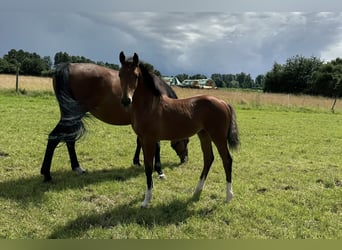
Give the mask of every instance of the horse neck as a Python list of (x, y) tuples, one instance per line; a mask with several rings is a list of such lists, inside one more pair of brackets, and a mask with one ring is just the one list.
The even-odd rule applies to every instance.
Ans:
[(158, 102), (160, 97), (156, 97), (152, 92), (153, 91), (149, 89), (143, 81), (144, 81), (142, 77), (139, 79), (138, 85), (134, 93), (133, 98), (133, 102), (132, 104), (141, 109), (145, 110), (153, 107), (156, 102)]

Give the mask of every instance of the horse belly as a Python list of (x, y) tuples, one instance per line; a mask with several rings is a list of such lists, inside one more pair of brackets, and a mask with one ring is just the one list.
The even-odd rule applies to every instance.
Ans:
[(131, 119), (130, 115), (129, 110), (122, 107), (120, 103), (117, 103), (113, 101), (115, 99), (111, 99), (111, 101), (103, 103), (100, 105), (90, 110), (90, 113), (98, 119), (106, 123), (114, 125), (127, 125), (131, 124)]
[(160, 125), (160, 129), (159, 138), (161, 140), (173, 140), (184, 139), (192, 136), (196, 134), (200, 131), (202, 130), (202, 125), (195, 120), (188, 118), (181, 117), (180, 119), (176, 119), (176, 117), (172, 118), (174, 119), (168, 119)]
[(129, 125), (131, 122), (130, 116), (128, 111), (125, 111), (123, 108), (114, 106), (111, 108), (100, 106), (96, 108), (95, 108), (89, 112), (93, 115), (98, 119), (106, 123), (114, 125)]

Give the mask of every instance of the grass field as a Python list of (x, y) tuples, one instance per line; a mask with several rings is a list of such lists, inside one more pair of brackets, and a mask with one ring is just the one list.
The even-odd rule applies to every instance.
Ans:
[[(182, 166), (178, 166), (178, 158), (167, 142), (162, 142), (161, 158), (167, 179), (163, 181), (155, 180), (154, 196), (148, 209), (140, 209), (145, 187), (145, 177), (143, 168), (133, 168), (131, 162), (135, 147), (135, 136), (130, 126), (111, 126), (94, 119), (87, 120), (89, 133), (76, 145), (81, 165), (89, 170), (87, 174), (78, 177), (71, 171), (65, 144), (56, 149), (52, 165), (53, 184), (44, 184), (39, 172), (45, 149), (47, 136), (59, 119), (58, 105), (50, 89), (34, 88), (32, 81), (25, 89), (25, 95), (15, 95), (12, 90), (0, 90), (0, 211), (0, 238), (158, 238), (167, 239), (171, 238), (270, 239), (298, 239), (307, 238), (342, 239), (342, 159), (341, 155), (342, 141), (342, 119), (341, 106), (337, 106), (335, 115), (329, 111), (332, 99), (281, 95), (265, 95), (261, 93), (214, 90), (210, 91), (202, 90), (176, 89), (177, 94), (181, 97), (202, 93), (209, 93), (231, 101), (236, 108), (242, 144), (240, 150), (233, 153), (233, 188), (235, 197), (230, 204), (224, 204), (225, 192), (224, 172), (218, 154), (214, 150), (215, 160), (200, 200), (194, 203), (191, 198), (202, 167), (202, 156), (197, 136), (192, 137), (189, 146), (189, 161)], [(0, 76), (0, 87), (3, 83)]]
[[(257, 92), (234, 90), (231, 89), (227, 90), (206, 90), (186, 89), (184, 90), (180, 88), (176, 90), (179, 97), (185, 97), (198, 94), (202, 94), (204, 93), (214, 95), (236, 105), (237, 104), (247, 106), (251, 105), (254, 107), (274, 106), (290, 108), (311, 109), (326, 111), (330, 110), (334, 99), (322, 97), (316, 97), (303, 95), (272, 94)], [(51, 78), (43, 77), (19, 76), (19, 89), (21, 93), (33, 92), (35, 93), (40, 92), (51, 92), (53, 91)], [(14, 91), (16, 79), (14, 75), (0, 75), (0, 90)], [(341, 99), (336, 102), (335, 110), (338, 112), (342, 110), (342, 101)]]

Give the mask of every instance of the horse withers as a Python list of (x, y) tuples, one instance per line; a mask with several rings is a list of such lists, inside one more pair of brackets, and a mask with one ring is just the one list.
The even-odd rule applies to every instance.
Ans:
[(148, 71), (144, 64), (140, 64), (138, 55), (135, 53), (131, 60), (127, 60), (123, 52), (121, 52), (119, 57), (121, 65), (119, 73), (122, 91), (122, 103), (126, 106), (130, 106), (132, 114), (132, 126), (141, 143), (143, 152), (147, 187), (142, 207), (147, 207), (151, 201), (153, 184), (152, 174), (153, 170), (153, 159), (156, 141), (163, 140), (180, 140), (191, 136), (197, 134), (200, 140), (204, 163), (204, 166), (194, 193), (194, 197), (199, 197), (203, 188), (206, 179), (214, 158), (211, 142), (214, 142), (221, 157), (226, 177), (226, 202), (229, 202), (233, 197), (232, 184), (232, 158), (229, 151), (227, 141), (230, 148), (237, 148), (239, 144), (239, 138), (235, 112), (232, 106), (221, 100), (213, 96), (205, 95), (196, 96), (184, 99), (172, 99), (163, 94), (160, 88), (162, 80), (152, 72)]
[[(85, 128), (83, 123), (83, 119), (87, 112), (91, 113), (96, 118), (106, 123), (114, 125), (127, 125), (131, 124), (131, 116), (130, 109), (126, 108), (121, 105), (121, 99), (122, 93), (118, 71), (93, 64), (85, 63), (67, 63), (59, 65), (56, 69), (53, 81), (54, 91), (60, 108), (61, 116), (59, 122), (49, 135), (46, 149), (41, 169), (41, 173), (44, 177), (44, 181), (48, 181), (52, 180), (50, 172), (52, 159), (56, 147), (62, 141), (66, 143), (71, 163), (72, 170), (78, 173), (83, 173), (86, 171), (80, 166), (75, 149), (75, 141), (79, 139), (85, 132)], [(180, 159), (181, 163), (187, 161), (187, 140), (173, 142), (172, 145)], [(160, 147), (159, 142), (156, 142), (155, 161), (155, 169), (158, 173), (160, 177), (164, 177), (160, 162)], [(171, 87), (163, 83), (160, 87), (164, 94), (172, 98), (178, 98)], [(139, 153), (141, 148), (139, 140), (137, 138), (137, 146), (133, 161), (134, 164), (139, 164)]]

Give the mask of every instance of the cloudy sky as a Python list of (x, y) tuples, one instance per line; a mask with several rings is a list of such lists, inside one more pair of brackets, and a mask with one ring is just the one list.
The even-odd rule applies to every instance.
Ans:
[(342, 10), (340, 1), (290, 0), (286, 1), (258, 0), (249, 0), (229, 1), (225, 0), (195, 1), (122, 0), (116, 1), (111, 0), (83, 1), (61, 0), (57, 1), (39, 0), (24, 1), (18, 0), (0, 0), (0, 58), (11, 49), (21, 49), (31, 52), (35, 52), (42, 56), (54, 56), (56, 52), (64, 51), (72, 55), (84, 56), (96, 61), (104, 61), (119, 64), (118, 56), (121, 49), (128, 55), (137, 52), (142, 59), (152, 64), (165, 75), (171, 75), (183, 73), (191, 74), (202, 73), (209, 76), (213, 73), (250, 73), (254, 77), (270, 70), (274, 62), (284, 63), (286, 59), (297, 54), (309, 57), (315, 56), (325, 60), (331, 60), (342, 56)]

